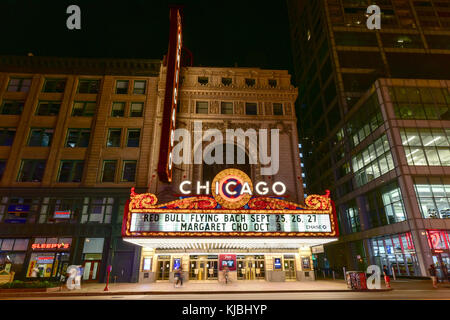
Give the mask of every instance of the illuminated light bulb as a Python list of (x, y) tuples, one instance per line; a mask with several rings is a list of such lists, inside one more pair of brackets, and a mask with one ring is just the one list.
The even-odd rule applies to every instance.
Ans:
[(173, 147), (174, 143), (174, 131), (172, 128), (171, 135), (171, 147)]
[(172, 168), (172, 151), (169, 155), (169, 159), (168, 168), (170, 171)]

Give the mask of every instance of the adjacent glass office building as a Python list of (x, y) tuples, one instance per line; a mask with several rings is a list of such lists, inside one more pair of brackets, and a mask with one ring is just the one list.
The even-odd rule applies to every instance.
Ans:
[[(319, 267), (341, 271), (343, 267), (364, 270), (369, 264), (388, 265), (400, 276), (427, 276), (430, 264), (436, 264), (441, 279), (447, 279), (450, 266), (448, 233), (450, 229), (449, 211), (450, 147), (449, 133), (450, 123), (450, 66), (450, 5), (448, 1), (415, 1), (397, 0), (375, 1), (331, 0), (287, 0), (288, 5), (293, 53), (299, 97), (297, 106), (300, 122), (299, 131), (306, 174), (307, 194), (330, 187), (338, 209), (342, 236), (338, 243), (327, 245), (324, 254), (318, 256)], [(369, 30), (366, 25), (367, 7), (372, 4), (380, 5), (381, 13), (381, 30)]]

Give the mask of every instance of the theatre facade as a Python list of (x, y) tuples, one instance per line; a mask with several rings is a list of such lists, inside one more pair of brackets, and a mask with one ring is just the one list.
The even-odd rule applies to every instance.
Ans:
[[(297, 135), (297, 121), (294, 108), (297, 92), (291, 84), (289, 72), (282, 70), (264, 70), (256, 68), (224, 68), (184, 67), (181, 72), (176, 117), (175, 128), (184, 130), (170, 141), (172, 149), (171, 160), (180, 155), (185, 160), (171, 163), (171, 181), (163, 181), (158, 173), (163, 131), (155, 130), (154, 142), (151, 146), (152, 154), (148, 192), (139, 194), (133, 190), (125, 207), (122, 228), (123, 240), (141, 247), (138, 282), (171, 281), (177, 268), (181, 265), (186, 281), (221, 281), (223, 266), (228, 265), (232, 280), (296, 281), (314, 280), (314, 274), (311, 247), (334, 241), (338, 238), (338, 227), (330, 195), (324, 190), (323, 195), (304, 195), (302, 166)], [(155, 128), (163, 128), (167, 69), (162, 67), (160, 76)], [(195, 161), (197, 154), (216, 156), (222, 154), (223, 162)], [(268, 145), (269, 160), (262, 164), (260, 149), (265, 141)], [(245, 161), (238, 161), (238, 153), (242, 154)], [(226, 162), (227, 157), (234, 161)]]
[[(147, 282), (173, 280), (175, 270), (181, 267), (185, 280), (217, 281), (223, 278), (222, 270), (227, 266), (232, 280), (243, 280), (292, 281), (314, 280), (311, 246), (321, 245), (336, 240), (338, 233), (335, 209), (328, 192), (324, 195), (310, 195), (305, 200), (305, 205), (293, 203), (276, 196), (258, 196), (251, 180), (243, 171), (236, 169), (225, 169), (217, 174), (210, 187), (208, 182), (205, 195), (191, 196), (182, 196), (177, 200), (166, 203), (159, 203), (158, 198), (152, 193), (136, 194), (133, 189), (125, 210), (122, 233), (124, 240), (142, 247), (139, 282)], [(276, 193), (283, 193), (286, 189), (282, 182), (275, 182), (280, 188)], [(256, 186), (266, 184), (259, 182)], [(263, 188), (263, 193), (268, 191)]]

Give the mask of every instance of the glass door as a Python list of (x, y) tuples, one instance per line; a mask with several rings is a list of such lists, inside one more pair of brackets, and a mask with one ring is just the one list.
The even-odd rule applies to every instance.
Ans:
[(170, 268), (170, 260), (158, 260), (158, 279), (156, 280), (169, 280)]
[(206, 261), (202, 260), (200, 260), (199, 263), (198, 271), (198, 275), (197, 280), (206, 280), (206, 276), (207, 270), (206, 271), (207, 265)]
[(97, 281), (98, 281), (99, 268), (101, 261), (97, 261), (93, 260), (91, 261), (85, 261), (84, 264), (83, 269), (84, 267), (83, 274), (83, 280), (88, 282)]
[(198, 280), (198, 273), (199, 261), (195, 260), (190, 260), (190, 268), (189, 279), (192, 280)]
[(284, 264), (285, 276), (286, 280), (296, 280), (295, 264), (295, 260), (291, 259), (286, 259), (284, 260)]
[(448, 281), (449, 279), (449, 275), (450, 259), (449, 254), (445, 253), (440, 253), (433, 255), (433, 261), (437, 271), (437, 276), (440, 281)]
[(263, 260), (256, 260), (256, 266), (255, 273), (256, 279), (261, 280), (261, 279), (265, 279), (265, 261)]
[(207, 275), (207, 280), (217, 280), (218, 278), (218, 260), (208, 260), (207, 263), (206, 267)]
[(265, 266), (264, 259), (258, 259), (253, 256), (246, 256), (245, 258), (241, 258), (237, 260), (237, 276), (238, 280), (248, 280), (265, 279)]
[(248, 259), (250, 260), (247, 260), (246, 276), (246, 280), (255, 280), (256, 276), (256, 261), (252, 259)]
[(245, 260), (243, 259), (238, 259), (237, 262), (237, 279), (240, 280), (245, 280), (246, 270)]

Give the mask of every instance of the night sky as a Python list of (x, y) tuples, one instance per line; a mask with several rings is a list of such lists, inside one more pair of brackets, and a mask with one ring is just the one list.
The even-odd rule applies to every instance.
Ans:
[[(247, 0), (210, 1), (196, 0), (161, 1), (149, 0), (135, 0), (115, 1), (93, 0), (84, 1), (74, 0), (69, 1), (63, 0), (0, 0), (0, 25), (1, 35), (0, 54), (10, 54), (25, 55), (30, 52), (37, 56), (78, 57), (137, 58), (162, 59), (168, 48), (169, 18), (169, 3), (185, 4), (183, 33), (185, 46), (194, 54), (194, 66), (234, 66), (236, 62), (239, 67), (257, 67), (275, 69), (287, 69), (293, 74), (286, 3), (284, 0), (259, 1)], [(81, 30), (67, 30), (66, 25), (66, 8), (72, 4), (80, 5), (81, 11)]]

